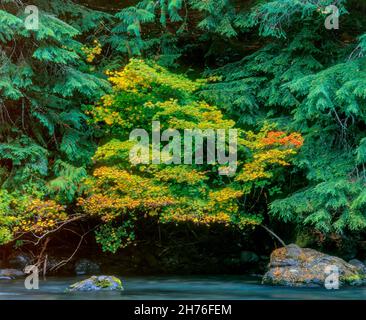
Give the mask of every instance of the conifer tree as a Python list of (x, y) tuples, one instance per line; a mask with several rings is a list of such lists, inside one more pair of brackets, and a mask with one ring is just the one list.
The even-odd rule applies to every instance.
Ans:
[(1, 178), (4, 187), (29, 188), (33, 185), (40, 191), (46, 192), (43, 181), (49, 177), (59, 177), (59, 179), (51, 184), (54, 190), (67, 190), (78, 175), (78, 169), (88, 163), (93, 151), (93, 144), (86, 118), (81, 109), (83, 103), (99, 98), (108, 88), (108, 83), (96, 74), (92, 74), (83, 56), (82, 44), (75, 39), (85, 30), (96, 27), (97, 13), (89, 24), (79, 29), (76, 20), (73, 26), (60, 19), (59, 15), (65, 15), (72, 10), (74, 15), (85, 16), (81, 8), (69, 0), (66, 4), (61, 1), (36, 1), (31, 3), (39, 9), (39, 24), (36, 30), (29, 29), (26, 24), (27, 14), (25, 10), (29, 3), (16, 1), (4, 1), (0, 10), (0, 40), (1, 44), (0, 69), (0, 159), (2, 173)]

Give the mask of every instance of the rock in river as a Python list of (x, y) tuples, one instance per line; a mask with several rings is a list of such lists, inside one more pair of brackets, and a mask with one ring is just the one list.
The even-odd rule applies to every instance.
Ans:
[(120, 291), (124, 290), (122, 284), (121, 280), (116, 277), (112, 276), (93, 276), (89, 278), (71, 285), (67, 291), (71, 292), (78, 291)]
[(14, 253), (9, 257), (9, 261), (8, 263), (11, 268), (17, 269), (21, 269), (23, 270), (26, 266), (31, 265), (32, 265), (32, 259), (28, 254), (22, 253)]
[(240, 262), (244, 264), (254, 264), (258, 263), (259, 259), (258, 255), (256, 253), (249, 251), (242, 251), (240, 254)]
[(362, 285), (366, 284), (366, 273), (359, 268), (346, 262), (340, 258), (324, 254), (315, 250), (306, 248), (301, 248), (296, 245), (292, 244), (285, 247), (279, 248), (272, 252), (269, 265), (269, 270), (264, 276), (262, 281), (264, 284), (290, 286), (303, 286), (307, 287), (320, 286), (324, 287), (327, 276), (326, 269), (329, 266), (336, 266), (339, 271), (339, 282), (340, 286), (345, 285)]
[(5, 280), (17, 278), (19, 277), (23, 277), (25, 274), (21, 270), (13, 269), (0, 269), (0, 280)]
[(348, 262), (348, 263), (356, 267), (361, 271), (365, 273), (366, 273), (366, 268), (365, 264), (361, 262), (362, 261), (355, 259), (353, 259)]
[(82, 260), (78, 260), (75, 265), (75, 273), (78, 275), (88, 275), (97, 274), (101, 272), (99, 264), (96, 263), (87, 259), (80, 259)]

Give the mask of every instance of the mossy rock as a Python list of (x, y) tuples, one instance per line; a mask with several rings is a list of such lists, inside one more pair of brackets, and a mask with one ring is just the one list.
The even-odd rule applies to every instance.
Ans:
[(124, 289), (121, 280), (116, 277), (112, 276), (93, 276), (87, 279), (76, 283), (70, 286), (67, 290), (68, 292), (83, 291), (123, 291)]
[(301, 248), (293, 244), (280, 248), (272, 252), (269, 265), (269, 271), (263, 276), (263, 284), (298, 287), (324, 287), (325, 281), (328, 276), (325, 269), (330, 266), (334, 266), (338, 268), (339, 276), (339, 285), (342, 286), (346, 285), (357, 286), (366, 284), (366, 273), (360, 269), (348, 263), (340, 258), (328, 255), (309, 248)]

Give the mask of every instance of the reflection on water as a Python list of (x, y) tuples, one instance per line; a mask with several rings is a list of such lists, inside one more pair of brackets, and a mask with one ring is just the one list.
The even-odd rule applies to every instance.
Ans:
[(71, 284), (81, 280), (85, 278), (76, 277), (72, 278), (48, 278), (47, 281), (40, 281), (40, 290), (26, 290), (24, 287), (24, 282), (20, 280), (14, 281), (0, 281), (0, 300), (21, 299), (45, 300), (53, 299), (57, 300), (64, 299), (78, 300), (83, 299), (131, 300), (136, 299), (157, 300), (188, 299), (192, 300), (199, 299), (212, 300), (216, 299), (235, 300), (258, 300), (307, 299), (366, 299), (366, 287), (360, 288), (349, 288), (331, 291), (324, 289), (288, 288), (264, 286), (260, 284), (260, 278), (235, 276), (210, 276), (174, 277), (170, 276), (158, 277), (125, 277), (121, 276), (125, 290), (124, 292), (101, 292), (95, 293), (91, 292), (81, 293), (65, 293), (65, 289)]

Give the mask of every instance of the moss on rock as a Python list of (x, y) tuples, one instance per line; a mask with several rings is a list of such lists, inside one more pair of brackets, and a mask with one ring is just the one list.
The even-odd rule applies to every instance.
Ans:
[(262, 283), (272, 285), (293, 286), (297, 287), (300, 286), (311, 287), (316, 286), (320, 287), (325, 285), (325, 281), (327, 277), (326, 268), (330, 266), (336, 266), (339, 271), (339, 279), (340, 285), (349, 285), (356, 286), (366, 284), (366, 274), (361, 269), (354, 266), (337, 257), (327, 255), (312, 249), (305, 248), (301, 248), (293, 244), (278, 249), (272, 252), (270, 260), (269, 270), (263, 277)]
[(107, 291), (120, 291), (124, 290), (121, 280), (116, 277), (112, 276), (93, 276), (87, 279), (76, 283), (70, 286), (67, 291), (69, 292), (78, 291), (99, 291), (103, 290)]

